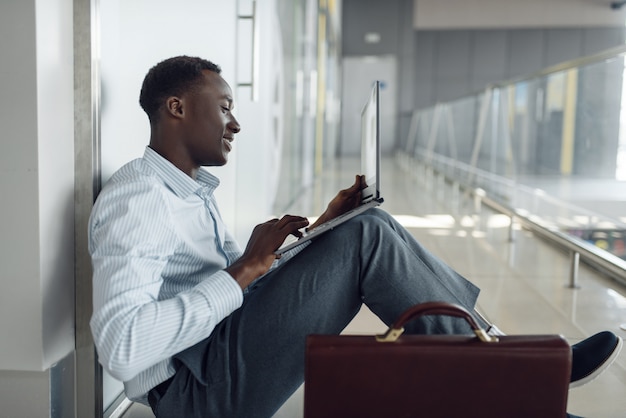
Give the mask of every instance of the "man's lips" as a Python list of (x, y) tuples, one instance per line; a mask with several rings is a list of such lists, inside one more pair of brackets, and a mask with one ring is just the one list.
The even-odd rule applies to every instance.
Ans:
[(227, 151), (231, 151), (232, 149), (232, 141), (235, 139), (233, 138), (224, 137), (223, 140), (224, 143), (226, 148), (227, 148)]

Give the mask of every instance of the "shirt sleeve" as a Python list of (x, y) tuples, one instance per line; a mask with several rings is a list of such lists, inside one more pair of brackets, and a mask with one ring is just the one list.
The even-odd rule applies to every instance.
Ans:
[(101, 363), (113, 377), (126, 382), (154, 364), (167, 359), (207, 337), (218, 323), (241, 305), (243, 300), (242, 291), (229, 274), (222, 270), (211, 274), (194, 286), (180, 292), (174, 298), (159, 300), (160, 289), (163, 284), (162, 273), (168, 259), (177, 249), (178, 240), (168, 221), (168, 206), (161, 190), (155, 185), (138, 182), (103, 190), (92, 212), (89, 229), (89, 244), (93, 267), (93, 292), (94, 312), (90, 324)]

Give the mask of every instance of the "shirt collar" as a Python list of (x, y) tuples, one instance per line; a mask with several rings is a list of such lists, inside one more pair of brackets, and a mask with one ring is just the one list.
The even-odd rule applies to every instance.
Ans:
[(212, 193), (218, 187), (220, 183), (219, 179), (202, 168), (198, 170), (195, 180), (190, 177), (179, 169), (168, 160), (163, 157), (150, 147), (146, 147), (143, 158), (156, 172), (165, 184), (177, 195), (182, 198), (185, 198), (191, 194), (196, 193), (200, 190), (205, 189)]

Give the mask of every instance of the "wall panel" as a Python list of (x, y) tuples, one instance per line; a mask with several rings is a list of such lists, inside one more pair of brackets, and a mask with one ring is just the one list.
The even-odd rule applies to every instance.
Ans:
[(615, 27), (622, 26), (626, 20), (626, 9), (616, 11), (610, 8), (610, 1), (584, 0), (430, 0), (414, 0), (414, 28), (419, 30), (436, 29), (482, 29), (505, 28), (585, 27)]

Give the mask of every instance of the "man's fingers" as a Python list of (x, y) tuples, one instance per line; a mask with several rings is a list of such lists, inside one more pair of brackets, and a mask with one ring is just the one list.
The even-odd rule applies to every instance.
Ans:
[(353, 184), (348, 190), (352, 191), (350, 192), (355, 192), (361, 189), (361, 183), (360, 176), (357, 175), (355, 178), (355, 182)]
[(354, 184), (347, 189), (345, 190), (351, 193), (355, 193), (361, 190), (366, 187), (367, 187), (367, 184), (363, 175), (356, 175)]
[(310, 223), (306, 217), (291, 215), (284, 215), (278, 222), (277, 226), (282, 229), (284, 228), (289, 230), (289, 233), (292, 233), (293, 230), (297, 230), (304, 227)]
[(358, 177), (359, 190), (362, 190), (369, 186), (368, 185), (366, 179), (364, 175), (359, 175)]
[(309, 225), (309, 222), (307, 218), (299, 216), (285, 215), (281, 219), (277, 225), (286, 235), (292, 235), (298, 238), (302, 237), (303, 233), (299, 230)]

